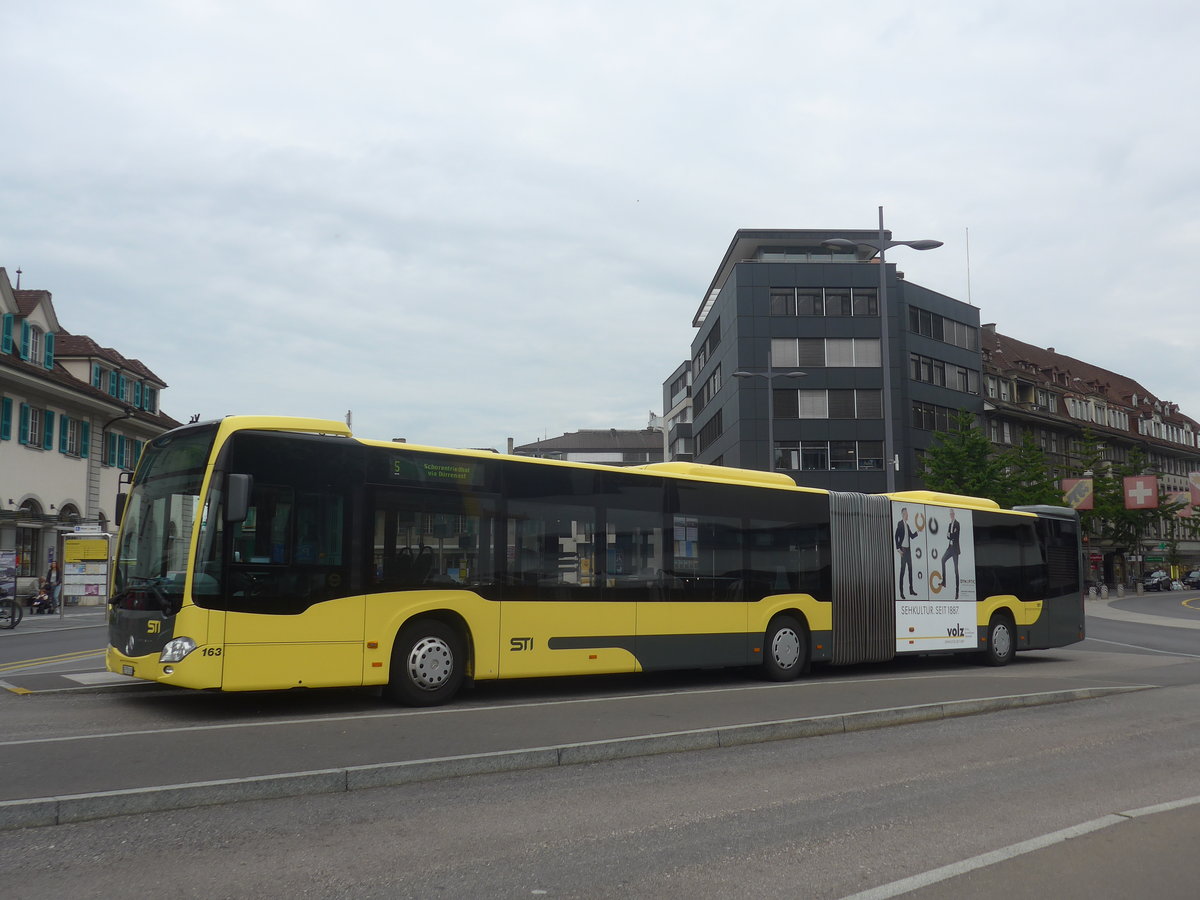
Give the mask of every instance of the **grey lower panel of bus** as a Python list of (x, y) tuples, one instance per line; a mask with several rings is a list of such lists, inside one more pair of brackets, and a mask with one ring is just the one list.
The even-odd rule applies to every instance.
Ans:
[(894, 547), (892, 533), (891, 502), (886, 497), (833, 491), (830, 495), (831, 541), (833, 588), (833, 661), (836, 665), (891, 660), (895, 654), (895, 600), (893, 592)]
[(754, 660), (750, 650), (752, 642), (756, 647), (761, 641), (761, 636), (753, 636), (742, 633), (722, 633), (718, 634), (699, 634), (623, 636), (554, 637), (548, 640), (548, 649), (588, 649), (614, 647), (625, 649), (635, 656), (644, 671), (733, 666), (745, 666)]

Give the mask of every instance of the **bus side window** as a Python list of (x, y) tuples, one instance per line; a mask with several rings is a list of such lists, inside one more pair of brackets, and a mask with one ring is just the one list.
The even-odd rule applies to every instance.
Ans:
[(494, 515), (490, 504), (468, 499), (457, 492), (409, 492), (379, 488), (370, 499), (372, 531), (371, 556), (368, 584), (371, 591), (392, 591), (434, 586), (448, 587), (459, 586), (486, 591), (494, 585), (493, 544)]

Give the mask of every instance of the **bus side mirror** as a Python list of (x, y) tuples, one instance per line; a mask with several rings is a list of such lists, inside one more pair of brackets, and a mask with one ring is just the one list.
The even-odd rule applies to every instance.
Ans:
[(244, 522), (248, 514), (251, 494), (253, 489), (253, 476), (246, 474), (229, 474), (227, 481), (227, 491), (224, 520), (229, 523)]
[(115, 519), (115, 524), (119, 526), (122, 521), (124, 512), (127, 506), (128, 496), (128, 492), (120, 490), (122, 485), (131, 485), (133, 472), (123, 471), (118, 475), (118, 491), (116, 496)]

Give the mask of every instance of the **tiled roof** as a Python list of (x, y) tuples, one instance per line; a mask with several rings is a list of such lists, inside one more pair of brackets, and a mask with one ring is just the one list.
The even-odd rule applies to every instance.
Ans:
[[(61, 365), (56, 363), (52, 370), (47, 370), (43, 366), (23, 360), (14, 352), (7, 354), (0, 354), (0, 368), (8, 368), (67, 387), (75, 393), (93, 400), (101, 401), (117, 410), (123, 410), (131, 407), (111, 396), (105, 391), (94, 387), (88, 382), (75, 378)], [(165, 430), (178, 426), (180, 423), (160, 411), (155, 414), (144, 410), (135, 410), (134, 418), (160, 426)]]
[(1179, 411), (1177, 404), (1162, 400), (1134, 379), (1093, 364), (1058, 353), (1053, 347), (1044, 348), (1023, 342), (985, 326), (980, 332), (986, 366), (1004, 374), (1020, 377), (1082, 397), (1100, 397), (1113, 404), (1138, 412), (1158, 412), (1163, 421), (1181, 425), (1190, 423), (1195, 431), (1199, 428), (1196, 420)]
[(117, 367), (133, 372), (144, 378), (148, 378), (165, 387), (165, 383), (142, 363), (135, 359), (128, 359), (114, 349), (101, 347), (92, 339), (85, 335), (73, 335), (65, 332), (56, 333), (55, 356), (60, 358), (81, 357), (102, 359)]
[(43, 290), (22, 290), (13, 290), (14, 297), (17, 303), (17, 311), (20, 316), (25, 317), (31, 314), (36, 307), (44, 300), (51, 301), (51, 292)]

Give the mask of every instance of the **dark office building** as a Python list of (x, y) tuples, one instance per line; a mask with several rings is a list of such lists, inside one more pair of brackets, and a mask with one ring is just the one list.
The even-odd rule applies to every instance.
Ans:
[[(692, 449), (695, 462), (759, 469), (769, 469), (768, 442), (773, 442), (774, 469), (791, 475), (800, 485), (877, 493), (887, 489), (884, 391), (889, 391), (896, 490), (921, 488), (919, 458), (959, 408), (981, 414), (979, 316), (977, 308), (906, 281), (890, 260), (886, 266), (886, 291), (881, 304), (877, 251), (858, 242), (879, 243), (878, 230), (771, 230), (737, 230), (693, 319), (697, 334), (691, 348)], [(821, 242), (841, 238), (857, 243), (859, 249), (831, 250)], [(682, 383), (678, 369), (664, 388), (675, 397)], [(895, 253), (912, 254), (908, 248), (897, 247)]]

